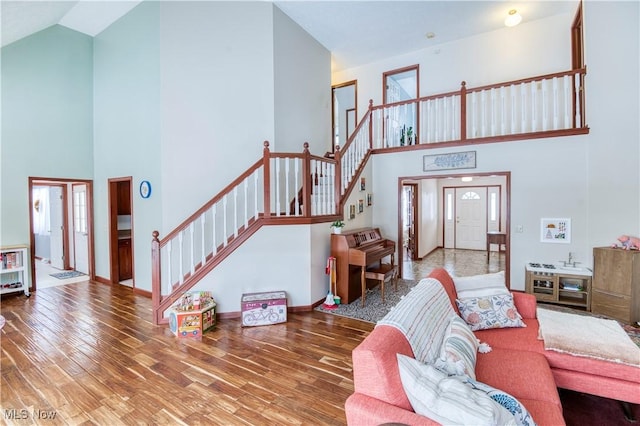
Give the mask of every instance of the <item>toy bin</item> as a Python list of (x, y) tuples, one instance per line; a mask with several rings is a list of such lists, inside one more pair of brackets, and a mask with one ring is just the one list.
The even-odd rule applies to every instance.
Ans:
[(215, 310), (216, 306), (216, 302), (210, 302), (200, 309), (182, 310), (174, 308), (170, 313), (169, 322), (171, 332), (180, 337), (201, 338), (203, 333), (215, 327), (216, 319)]
[(242, 295), (241, 305), (242, 317), (242, 326), (255, 326), (268, 325), (287, 322), (287, 300), (285, 291), (275, 291), (273, 292), (247, 293)]

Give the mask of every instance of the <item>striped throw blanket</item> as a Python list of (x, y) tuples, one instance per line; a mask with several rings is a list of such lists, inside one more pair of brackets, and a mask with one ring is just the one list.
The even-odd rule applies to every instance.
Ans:
[(425, 363), (432, 363), (438, 358), (447, 327), (452, 317), (456, 315), (451, 304), (450, 300), (440, 282), (432, 278), (425, 278), (418, 283), (383, 319), (378, 322), (376, 326), (383, 325), (395, 327), (404, 334), (411, 346), (416, 360)]

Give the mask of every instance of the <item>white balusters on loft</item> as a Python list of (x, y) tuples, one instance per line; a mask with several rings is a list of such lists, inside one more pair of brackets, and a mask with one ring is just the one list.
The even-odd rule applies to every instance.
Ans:
[(274, 172), (271, 179), (272, 191), (273, 196), (271, 200), (272, 205), (271, 210), (276, 217), (287, 216), (301, 216), (300, 208), (299, 191), (301, 190), (302, 174), (302, 158), (288, 157), (277, 156), (271, 159), (271, 167)]
[[(532, 133), (584, 129), (583, 104), (584, 100), (582, 86), (586, 70), (578, 69), (565, 72), (471, 89), (463, 82), (460, 91), (424, 97), (417, 100), (373, 107), (370, 101), (369, 113), (365, 115), (365, 119), (370, 119), (372, 132), (371, 139), (373, 149), (401, 147), (402, 131), (410, 126), (415, 130), (415, 141), (421, 144), (429, 144)], [(367, 131), (367, 125), (358, 128), (354, 136)], [(342, 175), (345, 182), (352, 176)], [(354, 169), (346, 167), (347, 172)]]
[[(344, 194), (353, 180), (357, 172), (364, 160), (370, 149), (370, 114), (367, 114), (349, 139), (344, 149), (339, 149), (337, 153), (338, 162), (340, 169), (340, 175), (341, 179), (340, 186), (340, 197)], [(380, 127), (379, 131), (383, 128), (380, 122)]]
[(311, 213), (313, 216), (326, 215), (331, 215), (336, 214), (335, 185), (335, 164), (318, 158), (312, 158), (310, 162), (311, 180), (312, 184), (311, 195)]

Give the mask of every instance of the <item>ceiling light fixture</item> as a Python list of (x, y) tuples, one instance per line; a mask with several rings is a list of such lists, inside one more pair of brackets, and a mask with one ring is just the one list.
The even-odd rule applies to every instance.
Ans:
[(435, 38), (435, 33), (431, 32), (429, 32), (425, 34), (425, 36), (427, 39), (431, 39)]
[(466, 177), (462, 177), (461, 180), (463, 182), (469, 182), (473, 181), (473, 177), (468, 176), (470, 177), (464, 176)]
[(522, 18), (522, 16), (518, 13), (516, 9), (511, 9), (508, 13), (508, 15), (504, 22), (505, 26), (510, 27), (516, 26), (517, 25), (521, 22)]

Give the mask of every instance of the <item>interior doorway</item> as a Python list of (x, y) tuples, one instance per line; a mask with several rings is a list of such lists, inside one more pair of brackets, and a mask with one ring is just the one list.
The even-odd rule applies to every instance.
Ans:
[[(398, 235), (399, 247), (403, 248), (408, 244), (409, 233), (405, 225), (410, 215), (414, 215), (414, 229), (413, 254), (404, 249), (399, 250), (399, 263), (401, 277), (409, 279), (407, 274), (411, 275), (411, 262), (419, 260), (438, 250), (453, 250), (456, 257), (465, 256), (465, 252), (474, 255), (483, 257), (485, 263), (497, 262), (509, 277), (510, 243), (510, 172), (496, 172), (494, 173), (483, 173), (430, 176), (411, 176), (399, 178), (398, 209), (399, 226)], [(486, 237), (487, 231), (506, 231), (507, 242), (503, 256), (491, 257), (487, 251)], [(415, 196), (411, 203), (406, 202), (409, 184), (415, 185)]]
[(402, 247), (408, 259), (413, 260), (417, 260), (418, 258), (416, 246), (416, 242), (418, 238), (418, 230), (416, 224), (416, 219), (418, 215), (418, 208), (417, 200), (418, 184), (416, 183), (403, 182), (403, 188), (402, 201), (403, 205), (402, 224), (402, 240), (400, 243), (400, 247)]
[(337, 145), (343, 148), (356, 127), (358, 118), (357, 109), (357, 80), (352, 80), (340, 84), (332, 85), (332, 134), (333, 138), (332, 149), (333, 154)]
[[(37, 290), (39, 280), (43, 287), (90, 279), (95, 280), (92, 221), (93, 217), (92, 195), (92, 181), (63, 178), (49, 178), (29, 177), (29, 211), (31, 263), (32, 291)], [(82, 188), (84, 197), (82, 204), (76, 203), (73, 196), (75, 188)], [(76, 238), (76, 234), (80, 231), (77, 227), (76, 217), (83, 217), (82, 238)]]
[(133, 223), (132, 177), (122, 177), (120, 178), (113, 178), (108, 180), (109, 194), (109, 230), (110, 252), (110, 281), (135, 288), (134, 270)]

